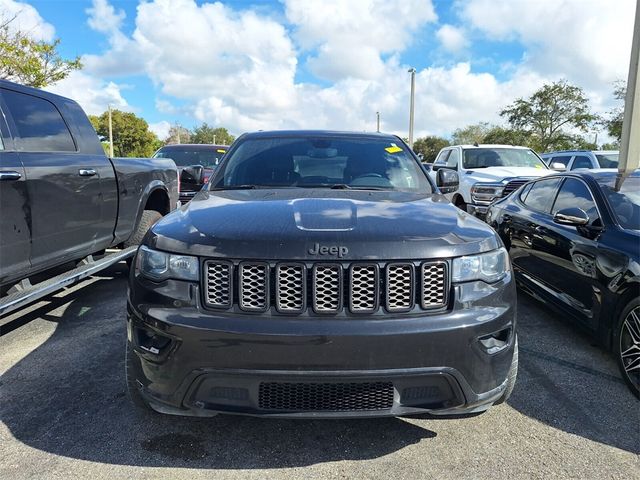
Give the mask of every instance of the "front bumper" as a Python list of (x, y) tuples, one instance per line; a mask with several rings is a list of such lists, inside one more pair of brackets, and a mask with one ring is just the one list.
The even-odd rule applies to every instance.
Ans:
[[(509, 274), (504, 280), (492, 285), (474, 282), (454, 286), (453, 303), (448, 311), (427, 315), (370, 317), (356, 316), (329, 318), (269, 316), (265, 314), (214, 314), (198, 305), (198, 285), (169, 280), (158, 285), (132, 275), (128, 309), (128, 335), (134, 351), (132, 367), (142, 394), (155, 410), (165, 413), (202, 416), (225, 413), (279, 417), (356, 417), (471, 413), (485, 410), (502, 395), (511, 363), (515, 338), (515, 287)], [(502, 335), (506, 343), (500, 351), (489, 354), (479, 339), (491, 334)]]
[(485, 205), (467, 204), (467, 213), (468, 213), (480, 218), (484, 218), (485, 217), (490, 205)]

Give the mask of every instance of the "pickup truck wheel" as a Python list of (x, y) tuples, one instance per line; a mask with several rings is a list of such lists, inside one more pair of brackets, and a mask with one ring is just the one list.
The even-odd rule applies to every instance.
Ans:
[(493, 405), (498, 405), (503, 403), (507, 401), (511, 395), (515, 386), (516, 382), (518, 367), (518, 341), (516, 336), (513, 355), (511, 364), (507, 378), (507, 386), (503, 394)]
[(454, 203), (456, 207), (466, 212), (467, 210), (467, 206), (463, 198), (459, 196), (460, 197), (457, 197)]
[(154, 412), (154, 411), (143, 397), (140, 391), (140, 387), (134, 375), (134, 367), (133, 363), (135, 360), (135, 354), (129, 341), (127, 341), (125, 351), (125, 373), (127, 392), (129, 398), (131, 402), (136, 408), (137, 412), (146, 414)]
[(132, 246), (139, 245), (147, 232), (156, 222), (162, 218), (162, 216), (159, 212), (152, 210), (144, 210), (134, 233), (128, 240), (124, 242), (124, 247), (127, 248)]

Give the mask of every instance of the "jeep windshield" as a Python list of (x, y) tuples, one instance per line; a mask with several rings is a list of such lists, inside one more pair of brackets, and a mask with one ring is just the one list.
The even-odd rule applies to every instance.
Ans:
[(365, 190), (393, 190), (432, 193), (432, 187), (414, 156), (402, 142), (391, 137), (381, 138), (354, 135), (334, 136), (299, 135), (278, 137), (254, 137), (239, 141), (233, 149), (213, 180), (212, 189), (285, 188), (323, 188)]
[(468, 169), (494, 167), (524, 167), (544, 169), (548, 169), (545, 163), (530, 149), (502, 148), (473, 148), (464, 150), (463, 163), (463, 168)]

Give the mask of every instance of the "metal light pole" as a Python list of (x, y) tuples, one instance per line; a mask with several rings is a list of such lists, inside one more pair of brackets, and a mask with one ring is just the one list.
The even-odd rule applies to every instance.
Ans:
[(110, 158), (114, 158), (113, 138), (112, 119), (112, 110), (110, 105), (108, 105), (108, 121), (109, 143), (109, 148)]
[(616, 183), (616, 190), (619, 190), (626, 177), (636, 169), (640, 167), (640, 136), (639, 132), (640, 126), (640, 45), (640, 2), (636, 7), (636, 12), (628, 78), (627, 85), (619, 160), (619, 171)]
[(379, 134), (380, 130), (380, 111), (376, 112), (377, 122), (377, 131)]
[(408, 71), (411, 75), (411, 83), (410, 106), (409, 133), (409, 147), (413, 149), (413, 143), (414, 121), (414, 113), (415, 91), (415, 77), (416, 69), (412, 67)]

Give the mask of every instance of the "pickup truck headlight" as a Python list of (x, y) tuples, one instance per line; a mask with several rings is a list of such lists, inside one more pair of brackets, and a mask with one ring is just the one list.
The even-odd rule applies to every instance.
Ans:
[(162, 281), (170, 278), (182, 280), (197, 281), (199, 278), (199, 263), (197, 257), (171, 254), (165, 252), (154, 250), (141, 245), (137, 255), (135, 273), (140, 274), (154, 281)]
[(483, 204), (487, 204), (491, 203), (495, 199), (501, 197), (504, 189), (504, 185), (500, 184), (490, 183), (475, 183), (471, 188), (471, 197), (474, 203)]
[(503, 248), (500, 248), (487, 253), (471, 256), (458, 257), (453, 259), (452, 270), (452, 282), (463, 282), (477, 280), (481, 280), (490, 283), (496, 282), (505, 276), (510, 269), (510, 264), (507, 251)]

